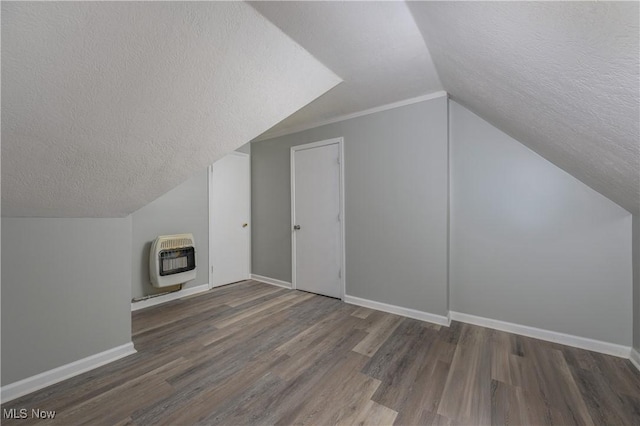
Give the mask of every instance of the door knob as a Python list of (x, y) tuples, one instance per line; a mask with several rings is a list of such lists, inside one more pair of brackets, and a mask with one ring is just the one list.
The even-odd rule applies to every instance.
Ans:
[(245, 223), (241, 226), (244, 228), (246, 228), (248, 225), (248, 223)]
[(293, 229), (295, 230), (299, 230), (301, 229), (300, 225), (294, 225)]

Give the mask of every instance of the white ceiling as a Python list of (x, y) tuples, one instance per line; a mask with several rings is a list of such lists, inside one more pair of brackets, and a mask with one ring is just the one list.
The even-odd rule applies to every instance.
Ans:
[(2, 214), (8, 216), (87, 217), (123, 217), (156, 198), (227, 153), (250, 140), (339, 83), (340, 79), (246, 3), (196, 2), (192, 3), (136, 2), (2, 2)]
[(640, 159), (639, 112), (640, 100), (639, 65), (639, 3), (576, 2), (416, 2), (409, 5), (424, 36), (445, 88), (453, 98), (544, 157), (631, 212), (640, 214)]
[(640, 214), (638, 3), (572, 2), (278, 2), (237, 3), (203, 2), (46, 2), (40, 3), (2, 2), (2, 214), (12, 216), (123, 216), (148, 203), (229, 151), (254, 138), (263, 139), (356, 112), (445, 89), (460, 103), (628, 210)]
[(435, 68), (422, 36), (405, 2), (326, 2), (322, 1), (302, 2), (258, 2), (250, 4), (320, 61), (339, 75), (345, 81), (315, 101), (286, 119), (257, 139), (263, 139), (305, 128), (329, 119), (410, 98), (442, 90)]

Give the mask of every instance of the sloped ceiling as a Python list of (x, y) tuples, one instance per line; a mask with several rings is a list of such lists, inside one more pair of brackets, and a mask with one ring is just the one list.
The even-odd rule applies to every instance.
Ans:
[(211, 2), (177, 3), (154, 2), (2, 2), (2, 214), (8, 216), (83, 217), (115, 217), (127, 215), (171, 189), (202, 168), (261, 133), (339, 83), (339, 78), (247, 4)]
[(640, 104), (639, 69), (639, 3), (579, 2), (412, 2), (409, 6), (426, 41), (445, 89), (456, 100), (547, 159), (631, 212), (640, 214), (640, 163), (639, 108)]
[[(456, 100), (632, 213), (640, 213), (638, 3), (570, 2), (259, 2), (251, 4), (210, 2), (176, 3), (154, 2), (2, 2), (2, 214), (10, 216), (124, 216), (161, 195), (229, 151), (259, 135), (263, 139), (347, 114), (444, 89)], [(346, 80), (330, 91), (340, 80), (328, 67)]]
[(250, 2), (252, 6), (322, 62), (343, 78), (344, 82), (260, 136), (260, 140), (309, 127), (320, 122), (340, 116), (442, 90), (435, 68), (420, 32), (405, 2), (347, 2), (305, 1), (286, 2)]

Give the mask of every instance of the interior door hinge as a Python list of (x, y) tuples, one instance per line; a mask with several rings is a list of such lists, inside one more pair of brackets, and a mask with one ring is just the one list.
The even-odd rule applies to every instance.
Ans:
[(340, 157), (337, 157), (337, 163), (340, 164)]
[(342, 276), (341, 269), (339, 269), (339, 272), (338, 275), (340, 279)]

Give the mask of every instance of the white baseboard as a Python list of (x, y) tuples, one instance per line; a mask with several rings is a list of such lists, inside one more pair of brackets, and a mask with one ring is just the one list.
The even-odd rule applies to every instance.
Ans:
[(624, 358), (629, 358), (630, 354), (630, 347), (568, 334), (546, 330), (528, 326), (517, 324), (451, 311), (450, 318), (457, 321), (521, 335), (574, 347)]
[(292, 288), (292, 284), (289, 282), (284, 281), (267, 277), (259, 275), (253, 274), (250, 275), (251, 279), (257, 281), (285, 288), (290, 289)]
[(184, 289), (179, 291), (156, 297), (131, 303), (131, 311), (135, 311), (141, 309), (157, 305), (181, 298), (195, 294), (207, 291), (210, 289), (209, 284), (205, 284), (198, 286)]
[(3, 404), (7, 402), (33, 392), (78, 375), (133, 354), (137, 352), (134, 347), (132, 342), (125, 344), (73, 362), (2, 387), (0, 390), (0, 400)]
[(437, 315), (421, 311), (389, 304), (356, 297), (348, 295), (345, 295), (344, 301), (347, 303), (369, 308), (394, 314), (440, 325), (449, 326), (450, 321), (448, 317), (446, 316)]
[(632, 348), (630, 353), (630, 357), (629, 358), (633, 365), (640, 371), (640, 352), (634, 348)]

